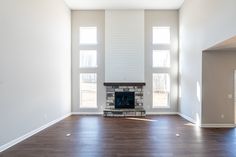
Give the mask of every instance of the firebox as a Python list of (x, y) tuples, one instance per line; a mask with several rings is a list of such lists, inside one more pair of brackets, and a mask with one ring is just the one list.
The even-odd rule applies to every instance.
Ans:
[(115, 108), (118, 109), (134, 109), (135, 107), (135, 93), (133, 92), (115, 92)]

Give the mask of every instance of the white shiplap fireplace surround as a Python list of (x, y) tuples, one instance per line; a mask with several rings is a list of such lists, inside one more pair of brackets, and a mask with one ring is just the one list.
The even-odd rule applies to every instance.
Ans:
[[(105, 116), (140, 116), (144, 116), (145, 112), (143, 108), (143, 86), (145, 85), (144, 80), (144, 10), (132, 11), (123, 11), (115, 10), (109, 11), (109, 10), (105, 12), (105, 72), (105, 81), (104, 85), (106, 86), (106, 107), (104, 111), (115, 111), (109, 114), (105, 114)], [(135, 98), (135, 109), (121, 110), (126, 112), (120, 112), (120, 109), (116, 110), (115, 107), (115, 92), (134, 92)]]
[(106, 11), (105, 14), (105, 74), (105, 82), (130, 82), (128, 83), (137, 82), (144, 82), (144, 10), (138, 11), (123, 11), (125, 10), (119, 11), (113, 10), (111, 11)]

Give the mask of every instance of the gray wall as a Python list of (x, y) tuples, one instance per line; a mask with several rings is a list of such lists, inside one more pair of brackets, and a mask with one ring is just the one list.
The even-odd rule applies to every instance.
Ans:
[[(202, 89), (203, 93), (202, 100), (202, 124), (212, 124), (216, 123), (229, 124), (234, 124), (234, 70), (236, 70), (236, 52), (216, 51), (203, 52), (202, 69), (203, 69), (202, 78)], [(231, 94), (232, 98), (229, 98)]]
[(0, 91), (0, 146), (48, 123), (71, 112), (70, 88), (71, 76), (70, 33), (70, 11), (65, 4), (63, 0), (41, 0), (37, 1), (27, 0), (1, 0), (0, 5)]
[[(199, 122), (201, 121), (201, 108), (202, 104), (201, 95), (201, 91), (200, 94), (200, 101), (198, 97), (199, 94), (198, 91), (201, 90), (202, 79), (202, 51), (210, 47), (235, 35), (236, 33), (236, 21), (232, 19), (236, 19), (236, 0), (191, 0), (193, 1), (186, 0), (180, 10), (180, 21), (179, 19), (180, 27), (180, 62), (180, 77), (181, 91), (180, 112), (185, 115)], [(203, 119), (207, 119), (207, 117), (203, 117)], [(205, 121), (210, 122), (210, 119)]]
[[(101, 113), (106, 104), (105, 86), (103, 84), (105, 80), (105, 25), (105, 11), (72, 11), (72, 112), (95, 113)], [(79, 74), (85, 72), (96, 72), (97, 74), (97, 89), (98, 93), (97, 98), (97, 103), (98, 107), (93, 109), (90, 109), (80, 108), (79, 99), (80, 94), (79, 91)], [(98, 64), (98, 68), (86, 69), (79, 69), (79, 53), (80, 49), (93, 49), (93, 48), (97, 49)], [(90, 45), (80, 46), (79, 43), (79, 28), (81, 27), (85, 27), (89, 26), (97, 26), (97, 33), (98, 42), (97, 46), (88, 46)]]
[[(145, 82), (147, 83), (144, 89), (144, 107), (149, 113), (166, 112), (178, 112), (178, 48), (178, 11), (149, 11), (145, 11), (145, 48), (145, 58), (143, 58), (145, 63)], [(72, 112), (87, 113), (101, 113), (106, 103), (105, 87), (103, 86), (105, 71), (105, 64), (104, 66), (105, 58), (104, 54), (105, 52), (104, 45), (105, 47), (105, 11), (72, 11), (72, 75), (72, 79), (73, 83), (72, 88)], [(171, 42), (172, 40), (171, 49), (171, 63), (172, 67), (170, 70), (171, 78), (172, 92), (170, 108), (163, 109), (152, 108), (152, 71), (153, 73), (152, 66), (152, 26), (171, 26)], [(84, 47), (79, 46), (79, 26), (98, 26), (98, 32), (98, 68), (96, 69), (79, 69), (79, 50)], [(97, 72), (98, 76), (98, 108), (94, 109), (83, 109), (79, 108), (79, 72)]]
[[(146, 85), (144, 88), (144, 106), (148, 113), (149, 112), (155, 113), (158, 112), (178, 112), (178, 23), (178, 18), (179, 14), (177, 10), (169, 11), (156, 11), (148, 10), (150, 11), (145, 11), (145, 79)], [(152, 65), (152, 50), (155, 49), (159, 48), (159, 45), (155, 46), (153, 46), (152, 41), (152, 27), (155, 26), (170, 26), (171, 34), (171, 44), (169, 48), (170, 48), (171, 56), (171, 68), (168, 70), (153, 68)], [(171, 87), (170, 92), (171, 90), (170, 107), (168, 108), (153, 108), (152, 105), (152, 73), (155, 72), (169, 72), (170, 74)]]

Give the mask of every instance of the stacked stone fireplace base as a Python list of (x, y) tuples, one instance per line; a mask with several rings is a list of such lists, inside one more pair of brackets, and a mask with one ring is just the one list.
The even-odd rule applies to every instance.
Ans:
[[(104, 83), (104, 84), (106, 87), (106, 107), (103, 112), (105, 118), (106, 117), (142, 117), (146, 116), (146, 113), (143, 107), (143, 85), (144, 87), (145, 83)], [(135, 105), (134, 104), (135, 107), (131, 109), (120, 109), (115, 108), (115, 93), (118, 92), (134, 92), (135, 97), (134, 101)]]
[(146, 112), (143, 108), (131, 109), (113, 109), (108, 108), (104, 109), (103, 113), (104, 117), (144, 117), (146, 116)]

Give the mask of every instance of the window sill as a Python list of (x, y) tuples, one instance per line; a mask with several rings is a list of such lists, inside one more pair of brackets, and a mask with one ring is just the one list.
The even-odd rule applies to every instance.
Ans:
[(81, 109), (98, 109), (98, 107), (78, 107)]
[(154, 109), (169, 109), (171, 107), (169, 106), (160, 106), (156, 107), (151, 107)]

